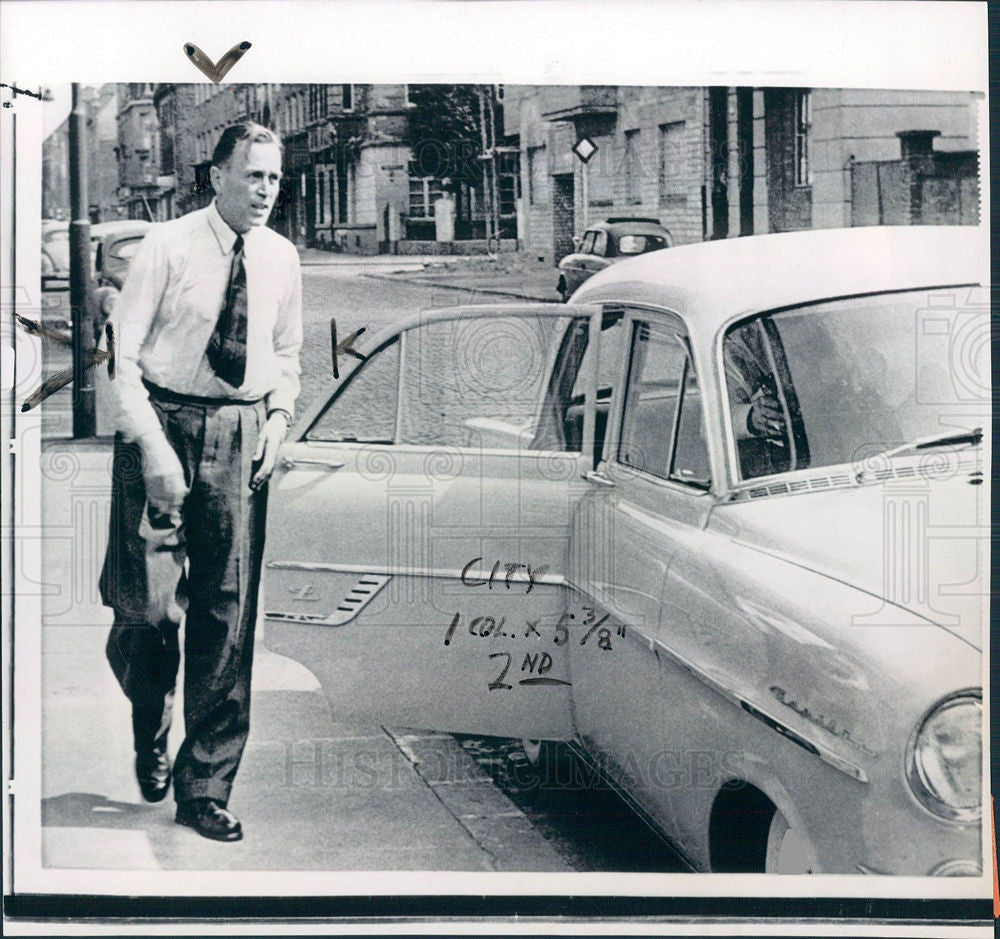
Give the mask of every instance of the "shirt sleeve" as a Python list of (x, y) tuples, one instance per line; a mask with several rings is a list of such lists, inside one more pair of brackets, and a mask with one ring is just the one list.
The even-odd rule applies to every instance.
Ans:
[(144, 386), (138, 360), (142, 348), (152, 328), (167, 286), (169, 277), (169, 260), (166, 246), (155, 227), (144, 237), (130, 263), (128, 275), (111, 317), (117, 343), (116, 354), (116, 380), (111, 383), (117, 408), (116, 425), (126, 441), (131, 442), (151, 433), (162, 434), (162, 429)]
[(302, 343), (302, 295), (301, 272), (298, 254), (293, 246), (289, 246), (288, 282), (286, 292), (277, 316), (273, 336), (274, 353), (278, 374), (274, 390), (267, 396), (267, 409), (283, 409), (294, 416), (294, 405), (300, 391), (300, 368), (299, 355)]

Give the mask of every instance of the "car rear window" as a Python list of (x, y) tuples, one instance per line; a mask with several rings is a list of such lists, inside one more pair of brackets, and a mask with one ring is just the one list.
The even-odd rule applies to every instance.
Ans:
[(666, 240), (663, 236), (638, 234), (629, 234), (620, 236), (618, 250), (620, 255), (636, 255), (667, 247)]

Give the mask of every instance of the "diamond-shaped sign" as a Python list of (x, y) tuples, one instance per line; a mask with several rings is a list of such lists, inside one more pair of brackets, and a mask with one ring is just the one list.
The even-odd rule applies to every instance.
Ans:
[(574, 153), (584, 164), (588, 163), (591, 158), (598, 151), (598, 147), (589, 137), (585, 136), (577, 141), (572, 149)]

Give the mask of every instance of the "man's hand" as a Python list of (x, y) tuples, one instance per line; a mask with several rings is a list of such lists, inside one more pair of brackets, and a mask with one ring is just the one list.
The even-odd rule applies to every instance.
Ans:
[(143, 457), (143, 477), (148, 501), (159, 513), (170, 514), (179, 511), (188, 491), (181, 463), (175, 451), (162, 433), (150, 433), (138, 438), (138, 443)]
[(276, 410), (271, 413), (262, 429), (253, 458), (255, 464), (260, 461), (259, 466), (251, 481), (251, 489), (256, 491), (267, 481), (273, 471), (276, 461), (278, 451), (285, 438), (288, 426), (288, 416), (284, 411)]
[(754, 397), (747, 419), (748, 429), (756, 436), (785, 436), (785, 421), (782, 409), (778, 401), (771, 394), (764, 393)]

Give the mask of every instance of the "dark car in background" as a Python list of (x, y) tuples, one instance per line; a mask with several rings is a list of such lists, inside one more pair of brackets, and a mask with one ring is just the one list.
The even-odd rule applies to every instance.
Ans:
[[(131, 258), (150, 226), (150, 222), (139, 220), (116, 220), (92, 225), (90, 229), (91, 245), (91, 270), (95, 279), (97, 315), (100, 325), (107, 318), (123, 285)], [(63, 228), (43, 224), (43, 242), (41, 256), (42, 288), (42, 303), (41, 318), (46, 327), (70, 329), (72, 318), (70, 301), (68, 224), (62, 223)]]
[(590, 276), (620, 260), (672, 246), (673, 242), (669, 231), (661, 225), (657, 219), (636, 217), (613, 217), (590, 226), (579, 240), (577, 250), (560, 261), (558, 266), (560, 272), (557, 288), (564, 302)]

